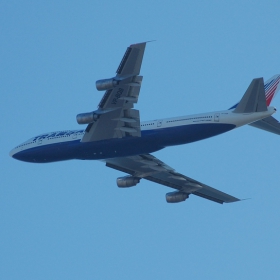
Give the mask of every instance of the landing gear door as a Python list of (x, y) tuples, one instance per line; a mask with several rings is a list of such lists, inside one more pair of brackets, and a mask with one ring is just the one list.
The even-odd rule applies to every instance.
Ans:
[(214, 116), (214, 120), (215, 122), (219, 122), (220, 118), (220, 113), (215, 113)]

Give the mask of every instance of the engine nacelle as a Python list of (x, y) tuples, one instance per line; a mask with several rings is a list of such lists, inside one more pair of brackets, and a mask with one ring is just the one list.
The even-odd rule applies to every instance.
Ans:
[(184, 201), (189, 197), (189, 194), (183, 192), (177, 191), (173, 192), (171, 192), (166, 194), (166, 201), (169, 203), (176, 203)]
[(104, 79), (96, 81), (96, 87), (98, 91), (102, 91), (107, 90), (113, 88), (119, 84), (119, 81), (114, 78), (109, 78), (111, 79)]
[(78, 114), (76, 117), (76, 121), (77, 119), (78, 124), (88, 124), (93, 122), (98, 119), (98, 115), (93, 112), (89, 112), (91, 113), (84, 113)]
[(118, 187), (123, 188), (131, 187), (136, 185), (140, 182), (140, 178), (131, 176), (124, 176), (126, 177), (121, 177), (117, 178), (117, 183)]

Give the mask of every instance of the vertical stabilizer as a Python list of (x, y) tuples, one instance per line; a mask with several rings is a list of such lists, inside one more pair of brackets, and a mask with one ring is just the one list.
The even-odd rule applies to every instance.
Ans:
[(265, 95), (264, 84), (263, 78), (255, 78), (257, 79), (253, 79), (241, 100), (234, 111), (232, 112), (237, 113), (245, 113), (260, 112), (267, 111), (266, 99)]

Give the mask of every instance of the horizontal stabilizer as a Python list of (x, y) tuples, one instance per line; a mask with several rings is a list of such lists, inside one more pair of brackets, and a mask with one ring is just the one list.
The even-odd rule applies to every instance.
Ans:
[(239, 103), (236, 108), (233, 112), (236, 113), (247, 113), (260, 112), (267, 111), (267, 108), (265, 94), (263, 78), (255, 78), (257, 79), (253, 79), (250, 85)]
[(266, 118), (250, 124), (252, 126), (270, 132), (280, 135), (280, 124), (276, 119), (271, 116)]

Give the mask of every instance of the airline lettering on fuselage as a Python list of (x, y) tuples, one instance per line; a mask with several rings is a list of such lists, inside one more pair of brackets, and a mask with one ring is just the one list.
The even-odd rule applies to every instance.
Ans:
[(69, 136), (73, 134), (82, 133), (85, 131), (81, 130), (78, 131), (76, 130), (72, 131), (64, 131), (51, 133), (38, 136), (34, 137), (35, 138), (31, 141), (35, 141), (44, 139), (55, 138), (53, 137)]

